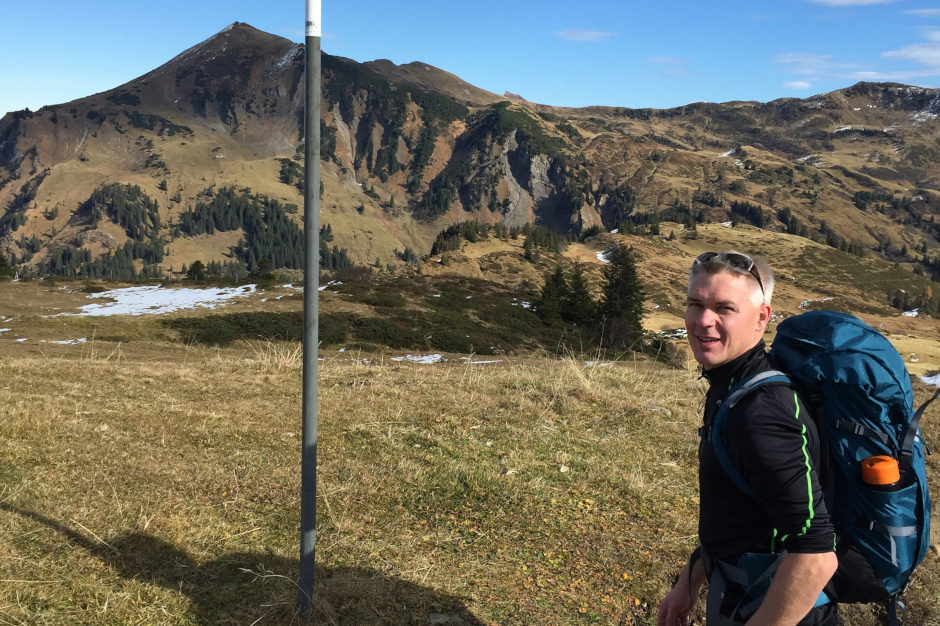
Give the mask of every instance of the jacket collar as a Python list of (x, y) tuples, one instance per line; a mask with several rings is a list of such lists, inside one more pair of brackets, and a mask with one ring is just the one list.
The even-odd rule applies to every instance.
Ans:
[(711, 370), (703, 370), (702, 374), (708, 381), (712, 388), (728, 389), (736, 382), (754, 371), (763, 361), (766, 355), (765, 343), (762, 338), (753, 348), (729, 362)]

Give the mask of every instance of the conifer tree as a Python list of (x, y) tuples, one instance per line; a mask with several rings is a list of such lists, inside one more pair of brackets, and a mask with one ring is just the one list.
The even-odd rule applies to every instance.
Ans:
[(206, 270), (205, 266), (201, 260), (195, 260), (186, 272), (187, 277), (198, 282), (206, 278)]
[(2, 253), (0, 253), (0, 280), (4, 279), (13, 278), (14, 272), (9, 263), (6, 256)]
[(577, 264), (573, 269), (568, 279), (568, 290), (567, 297), (562, 300), (563, 305), (562, 318), (579, 326), (586, 327), (592, 324), (595, 318), (597, 307), (591, 295), (587, 281), (581, 266)]
[(642, 335), (643, 304), (645, 295), (643, 286), (637, 274), (635, 253), (632, 248), (628, 248), (622, 245), (617, 245), (608, 252), (607, 257), (609, 262), (604, 269), (600, 313), (604, 320), (604, 343), (616, 347), (628, 347), (636, 345)]
[(535, 303), (535, 311), (546, 324), (552, 324), (561, 321), (563, 303), (568, 297), (569, 287), (561, 265), (556, 265), (555, 270), (545, 276), (545, 282), (541, 292), (539, 300)]
[(531, 237), (526, 237), (524, 244), (524, 251), (523, 256), (526, 260), (533, 261), (533, 247)]

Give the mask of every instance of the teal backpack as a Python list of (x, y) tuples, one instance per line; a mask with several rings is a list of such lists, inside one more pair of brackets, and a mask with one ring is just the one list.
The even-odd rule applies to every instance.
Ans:
[[(724, 471), (746, 495), (754, 492), (733, 464), (724, 442), (723, 429), (728, 410), (750, 391), (767, 384), (783, 384), (796, 389), (814, 416), (821, 440), (821, 476), (828, 510), (836, 530), (839, 568), (817, 604), (830, 600), (843, 603), (880, 602), (887, 607), (889, 624), (896, 625), (900, 597), (929, 548), (930, 501), (925, 469), (925, 445), (920, 435), (919, 422), (928, 404), (940, 394), (940, 390), (915, 412), (910, 378), (902, 358), (884, 336), (854, 316), (828, 311), (815, 311), (788, 318), (779, 325), (769, 358), (781, 371), (764, 372), (737, 382), (720, 407), (708, 438)], [(862, 463), (875, 456), (889, 456), (897, 462), (901, 480), (890, 485), (870, 486), (863, 481)], [(743, 577), (766, 590), (780, 557), (744, 567)]]

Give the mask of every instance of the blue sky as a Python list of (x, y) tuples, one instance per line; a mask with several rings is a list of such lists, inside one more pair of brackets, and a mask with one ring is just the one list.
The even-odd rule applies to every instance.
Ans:
[[(480, 87), (501, 94), (508, 90), (534, 102), (563, 106), (599, 105), (665, 108), (699, 101), (760, 100), (808, 96), (848, 86), (860, 80), (891, 81), (930, 87), (940, 86), (940, 6), (912, 0), (783, 0), (760, 2), (735, 0), (650, 2), (615, 0), (589, 0), (579, 3), (550, 0), (476, 0), (472, 2), (348, 0), (322, 0), (323, 51), (361, 61), (386, 58), (400, 64), (419, 60), (449, 71)], [(304, 0), (260, 0), (140, 2), (136, 0), (38, 0), (5, 3), (0, 41), (0, 112), (57, 104), (111, 88), (143, 74), (237, 20), (295, 41), (303, 41), (305, 5)]]

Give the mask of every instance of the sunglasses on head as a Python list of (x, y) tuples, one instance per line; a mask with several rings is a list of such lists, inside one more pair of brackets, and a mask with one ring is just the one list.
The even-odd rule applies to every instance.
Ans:
[(762, 293), (764, 293), (764, 287), (758, 271), (753, 260), (749, 256), (738, 253), (727, 253), (707, 252), (696, 257), (693, 263), (693, 267), (702, 264), (715, 263), (731, 267), (744, 273), (748, 273), (754, 277), (760, 288)]

